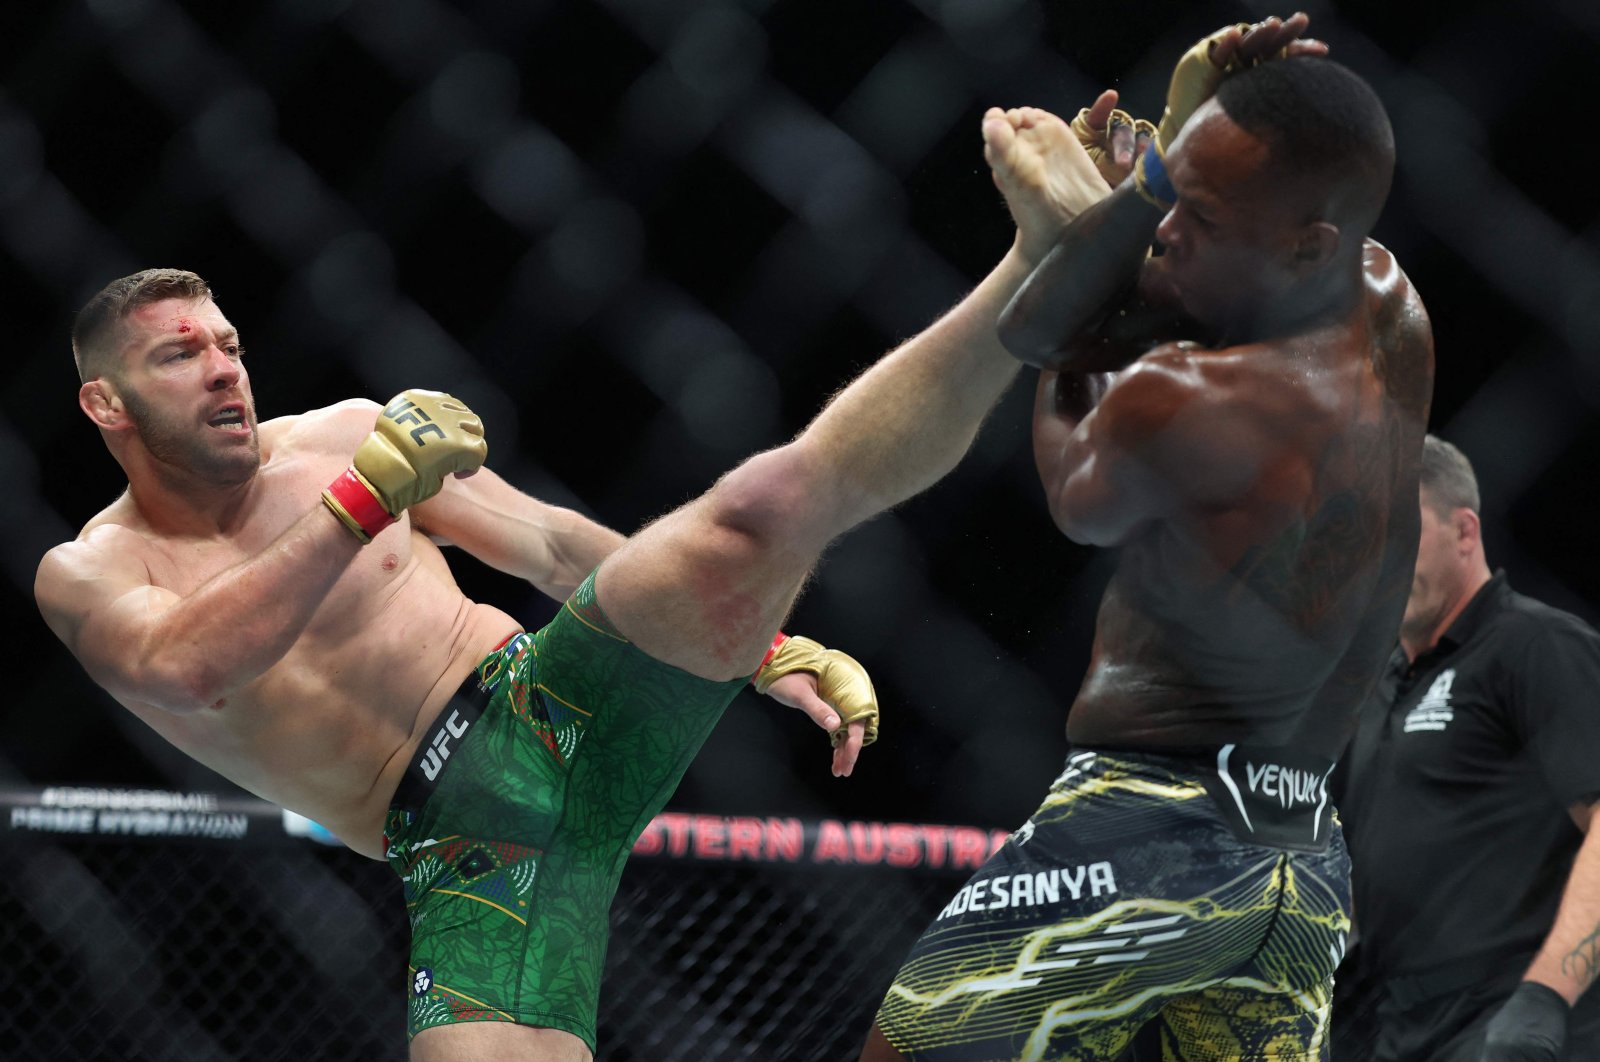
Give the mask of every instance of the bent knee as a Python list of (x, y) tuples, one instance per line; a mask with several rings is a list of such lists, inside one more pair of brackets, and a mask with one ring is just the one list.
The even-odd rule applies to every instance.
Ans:
[(721, 531), (749, 539), (754, 546), (767, 548), (780, 543), (816, 550), (844, 528), (835, 527), (837, 507), (805, 446), (792, 444), (754, 456), (723, 477), (706, 496), (703, 517)]

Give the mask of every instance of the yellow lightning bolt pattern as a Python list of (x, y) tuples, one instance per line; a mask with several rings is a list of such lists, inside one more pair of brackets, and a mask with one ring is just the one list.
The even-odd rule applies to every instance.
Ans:
[[(1026, 842), (1071, 819), (1071, 840), (1126, 868), (1144, 862), (1139, 891), (1146, 892), (1152, 870), (1167, 897), (1120, 898), (1069, 922), (1029, 928), (1017, 925), (1013, 909), (1010, 931), (986, 921), (940, 916), (892, 985), (877, 1019), (889, 1041), (910, 1058), (1024, 1060), (1113, 1058), (1143, 1023), (1161, 1011), (1169, 1059), (1187, 1062), (1247, 1058), (1301, 1060), (1324, 1028), (1330, 987), (1327, 975), (1339, 958), (1348, 926), (1341, 888), (1286, 853), (1234, 844), (1219, 854), (1210, 835), (1205, 846), (1187, 845), (1174, 829), (1174, 809), (1206, 794), (1199, 784), (1132, 776), (1100, 764), (1090, 777), (1072, 767), (1060, 778), (1034, 818)], [(1186, 886), (1197, 880), (1214, 882), (1224, 868), (1232, 877), (1198, 894)], [(1180, 822), (1192, 829), (1195, 821), (1187, 811)]]

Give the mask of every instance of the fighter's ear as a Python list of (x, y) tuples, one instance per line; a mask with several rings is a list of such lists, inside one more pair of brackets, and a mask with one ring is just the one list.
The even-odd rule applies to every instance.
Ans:
[(118, 430), (129, 425), (125, 406), (114, 384), (103, 377), (97, 377), (82, 383), (79, 394), (79, 404), (84, 413), (99, 427), (108, 430)]

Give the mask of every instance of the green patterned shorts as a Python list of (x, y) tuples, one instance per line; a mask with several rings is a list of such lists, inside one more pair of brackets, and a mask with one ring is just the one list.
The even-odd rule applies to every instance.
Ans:
[(552, 621), (535, 634), (519, 634), (488, 656), (442, 713), (399, 787), (385, 827), (388, 861), (402, 879), (412, 930), (407, 1035), (441, 1024), (497, 1019), (565, 1030), (596, 1048), (596, 1010), (609, 930), (609, 907), (632, 843), (673, 792), (687, 767), (745, 680), (710, 682), (654, 660), (622, 638), (597, 607), (592, 573)]

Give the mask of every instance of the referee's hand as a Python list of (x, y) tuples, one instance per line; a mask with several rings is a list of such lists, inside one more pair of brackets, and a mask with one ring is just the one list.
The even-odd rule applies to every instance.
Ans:
[(1481, 1062), (1559, 1062), (1566, 1037), (1569, 1008), (1564, 998), (1551, 988), (1535, 982), (1523, 981), (1486, 1026)]

